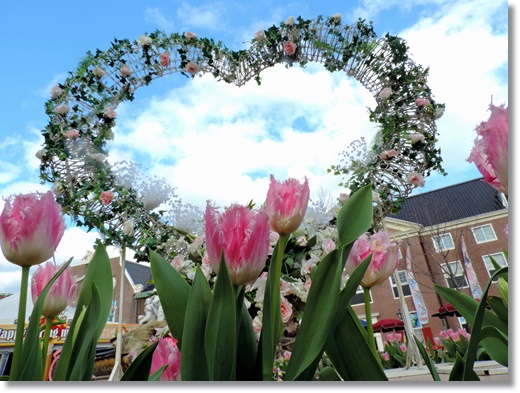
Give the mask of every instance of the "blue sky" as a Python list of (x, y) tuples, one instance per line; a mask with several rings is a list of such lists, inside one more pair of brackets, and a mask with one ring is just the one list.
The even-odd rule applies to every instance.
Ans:
[[(466, 162), (475, 136), (474, 127), (488, 116), (487, 108), (493, 95), (495, 103), (508, 103), (508, 5), (506, 1), (454, 0), (274, 1), (111, 1), (70, 2), (49, 0), (44, 2), (6, 2), (0, 14), (3, 60), (0, 64), (0, 109), (0, 197), (51, 188), (49, 184), (40, 185), (38, 162), (34, 155), (43, 142), (41, 131), (47, 123), (44, 105), (53, 86), (65, 80), (67, 73), (74, 70), (87, 51), (107, 50), (114, 38), (135, 40), (142, 34), (161, 29), (167, 33), (190, 31), (223, 43), (231, 49), (245, 48), (256, 31), (278, 24), (289, 16), (309, 18), (340, 13), (344, 24), (351, 24), (361, 17), (373, 21), (378, 36), (388, 33), (407, 39), (413, 61), (430, 68), (429, 84), (437, 100), (446, 104), (446, 113), (438, 122), (439, 142), (448, 176), (434, 175), (426, 179), (426, 186), (417, 193), (442, 187), (481, 176), (473, 165)], [(235, 201), (246, 204), (251, 198), (261, 202), (267, 191), (269, 172), (279, 178), (309, 176), (312, 192), (324, 190), (334, 197), (343, 190), (336, 186), (340, 179), (325, 173), (326, 168), (338, 162), (338, 154), (352, 140), (364, 135), (369, 139), (375, 133), (366, 108), (376, 103), (359, 83), (342, 75), (329, 73), (315, 64), (304, 70), (296, 68), (287, 71), (283, 66), (266, 70), (261, 88), (252, 83), (240, 88), (216, 82), (207, 76), (190, 81), (179, 74), (165, 77), (138, 91), (134, 102), (119, 106), (115, 141), (110, 147), (110, 161), (141, 160), (153, 174), (167, 179), (185, 201), (201, 204), (210, 197), (222, 206)], [(57, 260), (65, 260), (73, 256), (79, 261), (98, 235), (70, 225), (57, 251)], [(0, 292), (17, 292), (20, 268), (10, 264), (0, 254)]]

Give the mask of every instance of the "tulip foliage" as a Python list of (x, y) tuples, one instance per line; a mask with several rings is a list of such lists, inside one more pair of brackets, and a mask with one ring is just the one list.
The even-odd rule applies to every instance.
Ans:
[[(233, 284), (222, 252), (217, 280), (212, 291), (199, 267), (191, 287), (168, 262), (155, 252), (150, 253), (151, 269), (157, 291), (172, 335), (176, 340), (181, 353), (181, 380), (273, 380), (273, 370), (275, 350), (282, 333), (282, 324), (280, 310), (280, 281), (281, 259), (277, 255), (283, 255), (289, 235), (281, 235), (273, 253), (273, 258), (269, 267), (264, 304), (264, 317), (259, 342), (257, 343), (250, 316), (244, 302), (244, 286)], [(338, 379), (338, 375), (344, 380), (387, 380), (382, 367), (368, 343), (365, 331), (349, 304), (361, 281), (370, 262), (370, 257), (361, 263), (350, 276), (345, 287), (340, 291), (341, 275), (350, 250), (355, 240), (369, 229), (372, 221), (372, 196), (370, 187), (364, 187), (351, 196), (338, 214), (339, 247), (326, 255), (316, 268), (300, 328), (297, 336), (284, 380)], [(325, 353), (334, 368), (327, 368), (317, 372), (318, 366)], [(152, 356), (148, 352), (140, 356)]]
[[(77, 304), (74, 317), (53, 376), (53, 381), (80, 381), (91, 380), (96, 352), (96, 347), (109, 315), (113, 290), (112, 275), (109, 258), (104, 246), (99, 245), (87, 269)], [(40, 317), (43, 311), (46, 297), (53, 284), (71, 263), (72, 259), (66, 262), (42, 290), (35, 303), (25, 335), (21, 355), (16, 364), (12, 369), (9, 377), (9, 381), (39, 381), (43, 380), (44, 365), (42, 359), (42, 349), (40, 345), (39, 334)]]

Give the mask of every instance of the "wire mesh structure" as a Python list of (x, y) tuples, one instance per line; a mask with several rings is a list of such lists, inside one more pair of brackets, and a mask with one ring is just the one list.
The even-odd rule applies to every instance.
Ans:
[[(125, 245), (136, 251), (136, 258), (144, 260), (149, 249), (158, 250), (166, 257), (173, 255), (192, 240), (189, 235), (173, 227), (159, 214), (147, 209), (137, 189), (131, 185), (122, 185), (107, 160), (106, 142), (112, 140), (118, 104), (132, 100), (136, 90), (151, 83), (155, 79), (177, 73), (190, 77), (209, 73), (219, 80), (241, 86), (252, 79), (261, 84), (261, 71), (278, 64), (305, 66), (308, 62), (318, 62), (331, 72), (340, 71), (360, 82), (376, 99), (377, 107), (370, 110), (370, 121), (378, 123), (380, 128), (373, 144), (366, 147), (363, 161), (352, 156), (344, 165), (333, 166), (334, 174), (349, 176), (345, 184), (353, 192), (369, 183), (380, 198), (380, 208), (375, 210), (374, 227), (378, 227), (383, 216), (395, 210), (414, 187), (406, 177), (412, 172), (427, 176), (433, 170), (442, 171), (440, 152), (435, 146), (436, 129), (435, 121), (442, 113), (444, 105), (436, 103), (426, 82), (427, 71), (408, 58), (406, 43), (396, 36), (377, 37), (370, 24), (360, 20), (355, 25), (343, 25), (338, 15), (330, 17), (320, 16), (313, 20), (305, 20), (299, 17), (257, 33), (248, 50), (233, 51), (210, 39), (197, 37), (189, 33), (167, 35), (158, 31), (135, 40), (115, 40), (108, 51), (90, 52), (65, 81), (54, 88), (45, 109), (51, 120), (42, 132), (45, 139), (43, 149), (37, 154), (41, 159), (40, 173), (42, 180), (53, 183), (58, 202), (80, 225), (99, 230), (107, 244)], [(400, 154), (389, 160), (379, 158), (380, 152), (398, 147)], [(100, 193), (107, 190), (114, 192), (114, 201), (104, 205), (99, 198)], [(419, 143), (413, 142), (410, 137), (413, 132), (424, 136)], [(417, 105), (418, 98), (427, 100), (425, 105)], [(124, 229), (129, 220), (132, 224), (132, 231)], [(76, 137), (70, 137), (70, 130), (78, 130)], [(288, 43), (293, 44), (294, 51), (287, 50)], [(385, 88), (391, 94), (381, 95)]]

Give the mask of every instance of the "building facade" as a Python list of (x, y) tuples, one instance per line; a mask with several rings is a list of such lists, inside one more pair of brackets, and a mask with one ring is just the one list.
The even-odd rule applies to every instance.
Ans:
[[(463, 318), (455, 315), (442, 318), (433, 315), (449, 302), (438, 296), (433, 284), (450, 287), (475, 298), (480, 298), (478, 289), (484, 290), (494, 270), (491, 258), (502, 266), (507, 265), (508, 236), (508, 209), (505, 197), (480, 179), (476, 179), (407, 198), (400, 212), (386, 219), (386, 226), (391, 235), (392, 240), (400, 242), (399, 261), (397, 272), (415, 334), (419, 338), (437, 336), (441, 330), (465, 328), (470, 330)], [(371, 307), (373, 323), (384, 319), (405, 318), (401, 305), (395, 277), (390, 277), (383, 285), (373, 288), (371, 292), (372, 303)], [(420, 322), (417, 308), (412, 298), (406, 271), (406, 260), (407, 250), (409, 250), (410, 267), (417, 284), (426, 311), (427, 321)], [(352, 303), (355, 311), (361, 319), (365, 319), (362, 294), (358, 294)], [(493, 283), (488, 295), (498, 295), (497, 284)], [(385, 336), (384, 332), (378, 339), (378, 344), (381, 350)]]

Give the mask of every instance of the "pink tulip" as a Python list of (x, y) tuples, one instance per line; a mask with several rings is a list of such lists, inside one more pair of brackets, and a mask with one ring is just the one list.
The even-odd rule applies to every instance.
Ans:
[(399, 343), (402, 339), (402, 334), (400, 333), (396, 333), (395, 336), (396, 341), (399, 341)]
[(42, 263), (52, 257), (63, 235), (65, 228), (64, 218), (61, 214), (61, 207), (57, 204), (51, 191), (47, 191), (45, 194), (35, 193), (13, 196), (6, 199), (4, 208), (0, 217), (0, 241), (3, 254), (7, 260), (20, 266), (31, 266)]
[[(52, 318), (60, 314), (67, 306), (70, 302), (76, 288), (76, 282), (75, 277), (71, 276), (71, 271), (68, 266), (52, 285), (46, 296), (42, 312), (43, 317)], [(31, 285), (31, 290), (33, 303), (36, 303), (37, 299), (47, 284), (60, 269), (60, 267), (49, 261), (43, 267), (40, 265), (32, 276)]]
[(245, 206), (234, 204), (229, 207), (222, 213), (208, 203), (205, 214), (206, 247), (213, 270), (218, 273), (222, 249), (231, 279), (234, 285), (244, 285), (253, 281), (258, 277), (265, 265), (269, 248), (269, 232), (268, 217), (264, 208), (254, 211)]
[(401, 347), (399, 347), (402, 352), (406, 352), (407, 351), (407, 347), (405, 343), (404, 343), (399, 346)]
[(481, 123), (476, 129), (478, 135), (473, 148), (467, 161), (474, 163), (483, 176), (483, 180), (501, 192), (508, 194), (508, 109), (502, 105), (497, 107), (490, 103), (491, 114), (489, 120)]
[(180, 380), (181, 375), (180, 370), (181, 355), (179, 350), (176, 345), (177, 341), (169, 335), (160, 338), (152, 357), (152, 362), (150, 370), (150, 375), (151, 375), (164, 365), (168, 365), (162, 374), (160, 380), (163, 381), (173, 381)]
[(383, 352), (385, 353), (382, 353), (382, 357), (384, 361), (389, 361), (390, 359), (390, 357), (388, 353), (387, 352)]
[(269, 217), (269, 224), (274, 231), (280, 234), (290, 234), (296, 231), (301, 224), (305, 215), (309, 199), (310, 192), (307, 179), (302, 185), (298, 180), (291, 178), (287, 180), (283, 183), (276, 181), (272, 174), (270, 177), (270, 184), (266, 200), (267, 213)]
[(440, 330), (439, 335), (442, 339), (446, 340), (450, 338), (450, 334), (449, 332), (444, 330), (445, 331), (441, 331)]
[(381, 231), (373, 234), (369, 240), (367, 234), (361, 235), (355, 242), (347, 259), (345, 267), (345, 272), (350, 275), (361, 262), (371, 254), (373, 254), (371, 261), (360, 285), (366, 288), (370, 288), (382, 284), (395, 270), (398, 263), (398, 244), (389, 242), (389, 236), (387, 232)]
[(387, 333), (387, 339), (389, 342), (393, 342), (395, 341), (395, 337), (393, 333), (389, 333), (388, 335)]
[(452, 332), (450, 335), (451, 339), (456, 342), (460, 341), (460, 333), (456, 332)]

